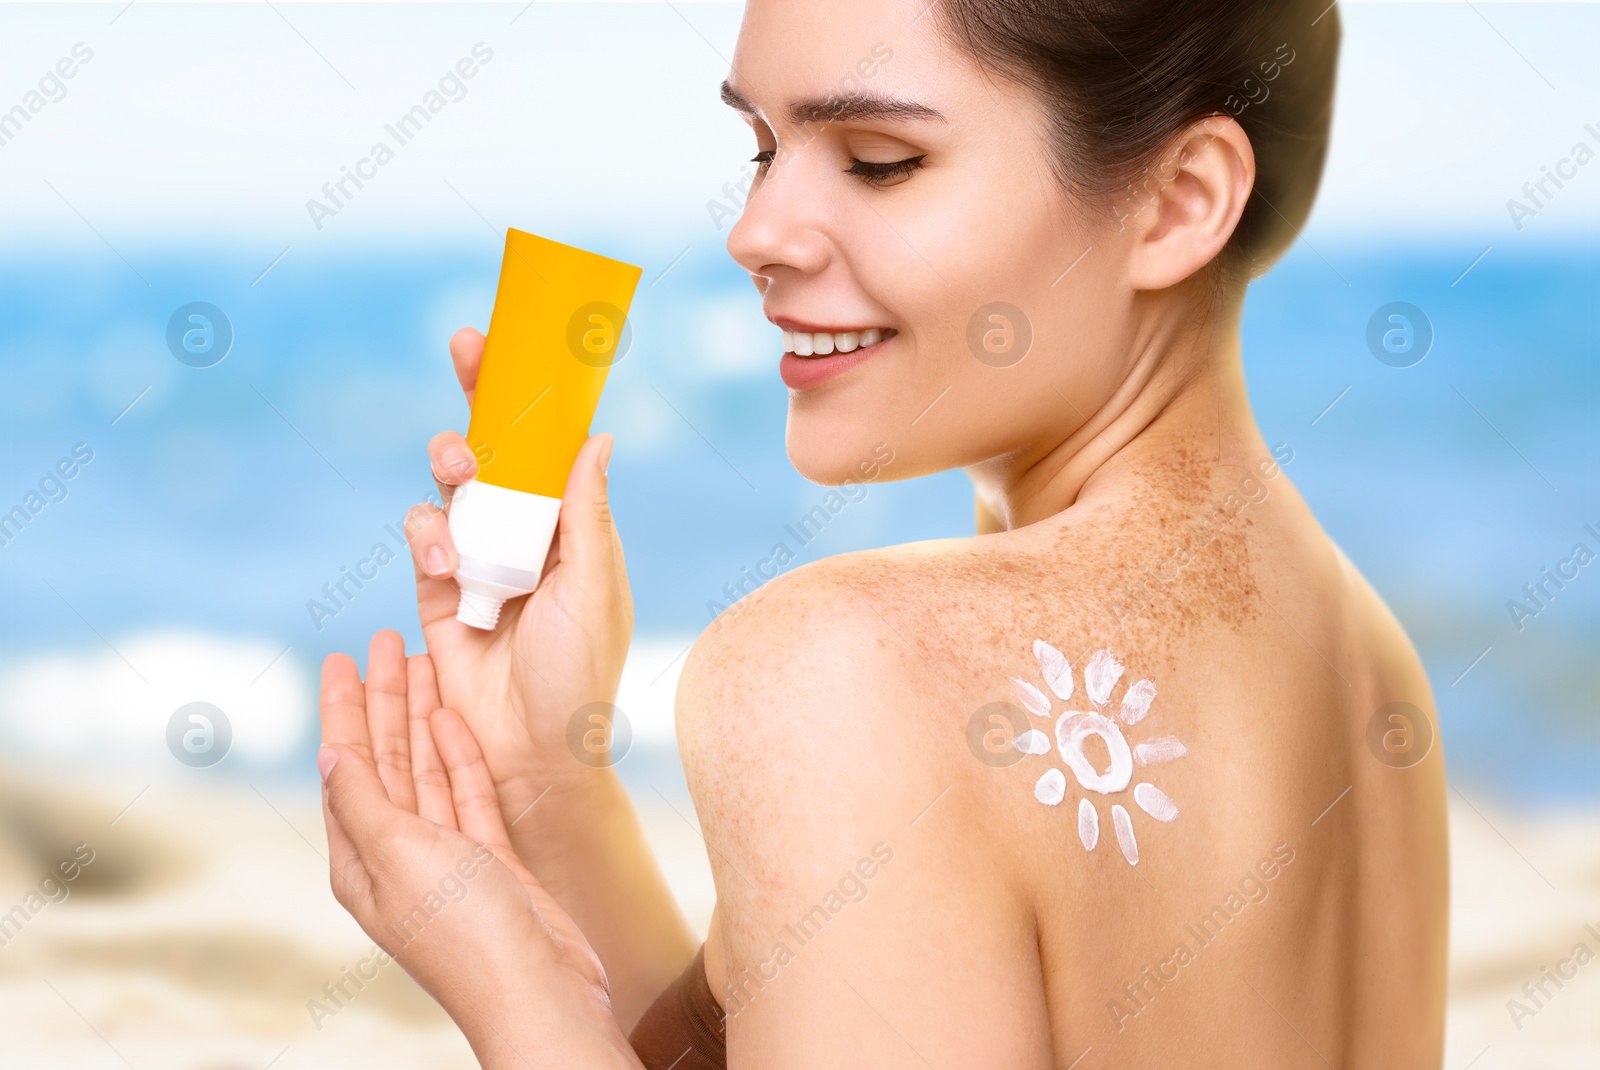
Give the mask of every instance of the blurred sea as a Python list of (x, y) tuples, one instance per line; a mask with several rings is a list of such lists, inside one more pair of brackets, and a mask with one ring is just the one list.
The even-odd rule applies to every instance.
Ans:
[[(94, 456), (0, 552), (0, 738), (7, 750), (49, 752), (118, 735), (121, 705), (151, 686), (182, 700), (185, 668), (261, 701), (238, 726), (241, 761), (281, 773), (310, 769), (316, 666), (332, 650), (363, 654), (372, 631), (394, 625), (418, 648), (409, 566), (402, 554), (319, 627), (306, 605), (383, 542), (393, 551), (404, 510), (431, 491), (424, 446), (434, 432), (467, 424), (444, 344), (458, 326), (487, 326), (500, 253), (492, 233), (479, 243), (423, 248), (367, 246), (358, 257), (301, 248), (187, 250), (36, 249), (0, 260), (0, 512), (20, 503), (81, 442)], [(1595, 412), (1600, 411), (1600, 255), (1592, 243), (1494, 247), (1438, 239), (1310, 247), (1302, 242), (1250, 292), (1244, 344), (1253, 400), (1267, 439), (1294, 447), (1288, 474), (1411, 632), (1434, 681), (1452, 780), (1506, 804), (1539, 806), (1600, 800), (1596, 638), (1600, 633), (1600, 565), (1587, 565), (1519, 629), (1506, 605), (1582, 543), (1600, 554)], [(761, 317), (755, 293), (708, 229), (676, 240), (546, 228), (546, 233), (644, 266), (630, 350), (614, 371), (594, 427), (617, 433), (612, 494), (634, 585), (640, 645), (660, 681), (745, 567), (754, 565), (825, 492), (792, 471), (782, 449), (786, 393), (774, 370), (776, 333)], [(800, 561), (856, 548), (970, 532), (971, 495), (960, 472), (873, 487), (800, 551)], [(175, 308), (206, 301), (225, 312), (235, 336), (226, 359), (207, 369), (180, 364), (164, 340)], [(1431, 351), (1415, 367), (1387, 367), (1367, 349), (1368, 319), (1393, 300), (1417, 305), (1432, 327)], [(644, 734), (662, 743), (670, 732), (658, 708)]]

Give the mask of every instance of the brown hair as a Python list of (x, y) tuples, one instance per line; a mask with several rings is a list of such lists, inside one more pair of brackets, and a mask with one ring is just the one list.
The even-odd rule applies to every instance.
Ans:
[(1039, 92), (1049, 108), (1056, 174), (1068, 187), (1091, 201), (1111, 201), (1123, 216), (1172, 137), (1193, 122), (1214, 114), (1232, 115), (1250, 139), (1258, 170), (1250, 199), (1219, 260), (1223, 273), (1253, 276), (1265, 270), (1293, 240), (1310, 212), (1326, 156), (1340, 34), (1339, 13), (1329, 0), (937, 0), (938, 18), (955, 43), (982, 66)]

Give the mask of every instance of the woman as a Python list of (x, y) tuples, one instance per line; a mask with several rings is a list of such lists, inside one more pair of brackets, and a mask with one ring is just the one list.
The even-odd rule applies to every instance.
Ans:
[[(573, 474), (545, 583), (491, 636), (455, 622), (454, 550), (437, 509), (414, 516), (419, 606), (429, 654), (406, 658), (393, 632), (374, 639), (365, 685), (343, 655), (324, 666), (325, 770), (340, 901), (453, 1013), (486, 1065), (819, 1067), (1428, 1066), (1441, 1060), (1447, 886), (1442, 756), (1432, 742), (1430, 686), (1406, 635), (1318, 525), (1284, 473), (1295, 444), (1262, 439), (1242, 383), (1239, 324), (1245, 288), (1295, 237), (1309, 210), (1326, 150), (1339, 14), (1322, 3), (982, 0), (750, 0), (723, 96), (754, 129), (761, 173), (727, 246), (752, 277), (785, 344), (778, 370), (792, 391), (786, 446), (801, 474), (825, 485), (859, 477), (865, 463), (896, 479), (961, 466), (977, 488), (978, 535), (845, 555), (792, 571), (742, 601), (697, 641), (678, 687), (678, 734), (719, 897), (702, 954), (671, 900), (613, 772), (575, 761), (565, 739), (574, 710), (614, 698), (632, 620), (620, 546), (606, 504), (607, 436), (590, 439)], [(478, 842), (494, 849), (461, 906), (415, 910)], [(444, 433), (429, 448), (443, 490), (475, 471), (460, 435)], [(470, 398), (483, 338), (463, 330), (450, 349)], [(427, 920), (407, 943), (393, 934), (400, 916)]]

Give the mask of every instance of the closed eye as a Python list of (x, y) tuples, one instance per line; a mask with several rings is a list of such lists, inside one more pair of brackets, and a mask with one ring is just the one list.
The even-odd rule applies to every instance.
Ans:
[(879, 188), (895, 185), (905, 180), (913, 172), (920, 168), (925, 158), (925, 154), (897, 161), (881, 163), (853, 160), (846, 173), (857, 176), (869, 185)]

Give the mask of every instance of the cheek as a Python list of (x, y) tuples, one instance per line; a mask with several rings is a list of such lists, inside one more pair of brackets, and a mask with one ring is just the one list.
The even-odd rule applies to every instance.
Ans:
[(936, 204), (926, 204), (916, 218), (896, 224), (903, 261), (894, 282), (901, 304), (889, 306), (913, 326), (923, 360), (936, 358), (952, 376), (998, 368), (1012, 369), (1017, 379), (1029, 377), (1023, 366), (1041, 344), (1068, 339), (1085, 311), (1081, 284), (1094, 273), (1096, 252), (1082, 227), (1065, 218), (1060, 191), (1035, 189), (1032, 182), (999, 184), (975, 180), (947, 181)]
[(892, 478), (906, 478), (986, 460), (1058, 431), (1070, 432), (1081, 414), (1096, 411), (1120, 380), (1122, 364), (1114, 356), (1129, 346), (1117, 334), (1128, 317), (1128, 296), (1117, 287), (1120, 248), (1074, 219), (1052, 177), (991, 176), (987, 167), (978, 175), (933, 172), (915, 177), (895, 196), (853, 201), (838, 223), (838, 247), (855, 282), (903, 333), (897, 348), (865, 368), (847, 387), (792, 399), (787, 440), (791, 459), (806, 477), (830, 483), (851, 473), (861, 453), (879, 440), (892, 441), (897, 455)]

